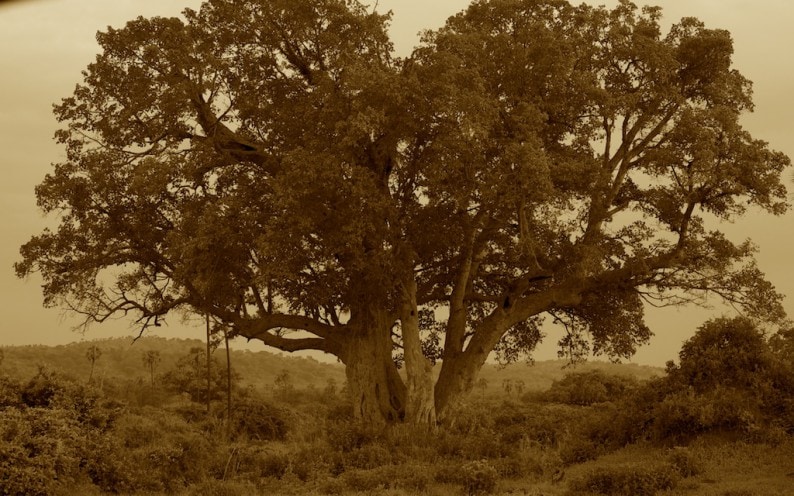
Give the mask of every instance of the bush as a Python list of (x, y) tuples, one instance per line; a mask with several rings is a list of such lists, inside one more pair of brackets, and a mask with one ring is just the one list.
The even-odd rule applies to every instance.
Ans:
[(437, 465), (434, 476), (434, 480), (439, 483), (448, 484), (463, 485), (465, 481), (461, 465), (456, 463), (446, 463)]
[(497, 470), (488, 462), (484, 461), (474, 461), (466, 463), (462, 467), (462, 473), (464, 488), (466, 492), (469, 496), (476, 495), (485, 495), (490, 494), (495, 490), (498, 479), (499, 479)]
[(601, 467), (593, 469), (583, 477), (572, 481), (569, 487), (575, 495), (583, 492), (587, 492), (609, 496), (654, 496), (660, 491), (673, 489), (677, 485), (678, 475), (673, 467), (667, 464), (661, 464), (652, 466), (622, 465), (607, 467)]
[(668, 455), (667, 460), (670, 464), (681, 477), (686, 478), (696, 476), (702, 473), (703, 469), (703, 463), (701, 459), (694, 454), (692, 450), (684, 447), (677, 447), (672, 449)]
[(585, 372), (576, 372), (568, 374), (560, 381), (555, 381), (543, 397), (546, 401), (583, 406), (587, 406), (592, 404), (619, 400), (637, 387), (637, 382), (634, 378), (615, 375), (610, 375), (597, 370)]
[(235, 402), (232, 418), (232, 432), (245, 439), (262, 441), (285, 440), (289, 430), (289, 420), (286, 410), (276, 407), (265, 401), (251, 397), (245, 397)]
[(333, 447), (342, 452), (349, 452), (374, 442), (379, 437), (380, 432), (376, 429), (363, 423), (354, 421), (350, 422), (346, 421), (330, 422), (328, 433), (328, 441)]
[(543, 464), (540, 460), (530, 455), (523, 453), (517, 453), (510, 457), (495, 459), (494, 464), (500, 478), (507, 479), (519, 479), (529, 477), (533, 478), (542, 476), (544, 472)]
[(193, 485), (189, 487), (188, 495), (193, 496), (246, 496), (255, 493), (255, 488), (249, 484), (237, 481), (222, 481), (215, 479), (209, 479)]
[(127, 414), (118, 420), (113, 431), (114, 438), (123, 450), (126, 463), (130, 468), (131, 483), (134, 489), (140, 490), (172, 492), (183, 488), (187, 485), (202, 481), (208, 474), (221, 476), (226, 460), (220, 454), (220, 450), (212, 445), (196, 428), (175, 414), (149, 407), (145, 407), (136, 413)]
[(390, 464), (392, 463), (392, 453), (386, 448), (379, 444), (370, 444), (352, 450), (346, 453), (343, 458), (346, 467), (350, 467), (358, 469), (371, 469)]
[[(427, 468), (419, 465), (407, 464), (403, 465), (389, 465), (367, 470), (354, 470), (347, 472), (340, 478), (348, 489), (352, 491), (367, 492), (379, 489), (390, 489), (419, 492), (424, 492), (432, 480)], [(338, 489), (331, 484), (330, 488)]]
[(669, 440), (675, 442), (684, 442), (701, 433), (718, 430), (738, 432), (749, 432), (760, 417), (751, 398), (739, 390), (717, 387), (706, 393), (698, 394), (692, 389), (675, 392), (665, 397), (653, 410), (653, 417), (651, 433), (655, 440)]
[(571, 438), (561, 446), (559, 453), (560, 459), (564, 465), (568, 465), (581, 463), (598, 458), (602, 453), (601, 447), (591, 440), (577, 436)]
[(0, 375), (0, 409), (10, 407), (18, 407), (22, 405), (21, 392), (22, 387), (18, 382), (5, 375)]
[(117, 453), (108, 432), (122, 410), (120, 406), (101, 399), (97, 391), (41, 368), (38, 374), (23, 385), (5, 377), (0, 382), (2, 405), (0, 409), (0, 494), (51, 494), (58, 486), (90, 485), (90, 480), (101, 487), (113, 489), (124, 485), (126, 479), (115, 463)]

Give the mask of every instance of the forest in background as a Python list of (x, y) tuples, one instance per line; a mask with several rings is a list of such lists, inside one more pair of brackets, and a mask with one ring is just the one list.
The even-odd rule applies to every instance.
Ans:
[[(179, 359), (187, 355), (192, 348), (205, 349), (206, 343), (200, 340), (147, 336), (134, 341), (134, 337), (86, 340), (65, 345), (51, 346), (37, 345), (0, 347), (6, 356), (2, 367), (5, 373), (23, 380), (33, 377), (41, 365), (74, 378), (86, 380), (89, 376), (91, 365), (86, 355), (90, 347), (95, 346), (102, 352), (96, 363), (95, 376), (113, 381), (149, 381), (149, 371), (142, 361), (144, 354), (151, 351), (157, 351), (161, 360), (156, 366), (157, 375), (174, 368)], [(344, 367), (337, 363), (321, 362), (309, 357), (299, 357), (264, 351), (232, 350), (231, 355), (232, 365), (240, 377), (239, 385), (263, 389), (272, 388), (278, 375), (287, 370), (294, 386), (301, 389), (309, 387), (324, 388), (330, 379), (341, 386), (345, 381)], [(504, 389), (505, 380), (515, 384), (517, 393), (519, 383), (527, 391), (544, 391), (571, 370), (583, 371), (600, 370), (612, 374), (628, 375), (643, 380), (664, 374), (662, 368), (632, 364), (617, 364), (600, 361), (583, 362), (572, 369), (566, 360), (522, 362), (503, 367), (493, 363), (485, 366), (480, 376), (485, 381), (486, 391), (493, 392)], [(214, 349), (213, 354), (225, 368), (224, 349)]]

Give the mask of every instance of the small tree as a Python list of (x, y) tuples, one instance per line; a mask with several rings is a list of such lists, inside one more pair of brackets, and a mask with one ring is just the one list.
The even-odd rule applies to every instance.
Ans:
[(161, 361), (160, 351), (155, 350), (151, 350), (144, 353), (142, 359), (144, 365), (150, 374), (151, 387), (154, 388), (154, 374), (157, 366)]
[[(213, 356), (212, 360), (216, 361), (211, 368), (212, 373), (209, 392), (206, 386), (206, 375), (205, 350), (199, 347), (194, 347), (184, 356), (178, 360), (174, 368), (166, 372), (163, 376), (163, 384), (172, 391), (187, 394), (193, 402), (206, 403), (208, 396), (211, 401), (216, 401), (222, 399), (222, 393), (225, 389), (227, 381), (225, 369), (217, 361)], [(231, 378), (233, 383), (237, 382), (237, 377), (233, 372)]]
[(276, 393), (283, 398), (287, 398), (294, 390), (294, 386), (293, 384), (291, 375), (289, 371), (283, 368), (276, 377), (274, 383), (276, 389)]
[(518, 396), (520, 396), (523, 394), (525, 387), (525, 382), (521, 379), (520, 379), (515, 382), (516, 391)]
[(86, 357), (91, 365), (88, 381), (90, 384), (92, 381), (96, 362), (98, 361), (102, 354), (101, 349), (95, 345), (91, 345), (88, 349), (86, 353)]

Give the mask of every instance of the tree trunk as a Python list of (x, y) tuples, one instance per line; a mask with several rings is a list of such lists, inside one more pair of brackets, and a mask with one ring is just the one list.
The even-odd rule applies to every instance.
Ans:
[(227, 401), (226, 424), (226, 438), (230, 439), (230, 431), (232, 411), (232, 381), (231, 374), (232, 372), (230, 360), (229, 337), (226, 327), (223, 327), (223, 334), (225, 346), (227, 367), (227, 382), (226, 387)]
[(500, 312), (487, 318), (478, 326), (477, 333), (472, 337), (464, 351), (444, 358), (438, 381), (435, 387), (435, 402), (437, 415), (440, 420), (444, 420), (454, 410), (461, 399), (472, 390), (482, 367), (504, 332), (509, 326), (504, 312)]
[(403, 300), (401, 308), (401, 328), (407, 379), (407, 393), (405, 413), (405, 422), (435, 426), (436, 420), (432, 372), (432, 365), (422, 353), (419, 325), (419, 318), (416, 300), (416, 282), (412, 278), (403, 285)]
[(211, 342), (210, 344), (211, 337), (209, 317), (209, 314), (205, 314), (206, 326), (206, 400), (206, 410), (209, 415), (211, 406)]
[(393, 322), (383, 310), (371, 307), (355, 309), (349, 325), (349, 333), (342, 344), (342, 352), (340, 357), (345, 364), (348, 386), (353, 402), (355, 418), (369, 424), (380, 425), (401, 421), (405, 414), (406, 388), (392, 359), (392, 348), (391, 329)]
[(454, 360), (444, 359), (434, 393), (435, 404), (438, 420), (447, 421), (451, 413), (455, 411), (458, 404), (474, 387), (478, 374), (484, 362), (480, 363), (476, 360), (472, 360), (470, 355), (464, 353), (456, 356)]

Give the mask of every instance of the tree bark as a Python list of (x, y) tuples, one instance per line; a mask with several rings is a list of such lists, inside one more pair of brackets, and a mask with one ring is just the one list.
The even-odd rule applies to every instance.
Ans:
[(392, 359), (392, 347), (391, 330), (394, 320), (382, 309), (369, 306), (352, 310), (352, 318), (348, 325), (348, 331), (341, 346), (342, 350), (340, 357), (346, 367), (346, 377), (353, 402), (355, 418), (371, 425), (381, 425), (402, 421), (405, 415), (406, 387)]
[(436, 422), (436, 416), (432, 372), (432, 365), (422, 353), (418, 311), (416, 301), (416, 281), (412, 278), (403, 284), (403, 288), (401, 312), (401, 328), (407, 379), (407, 392), (405, 412), (405, 422), (434, 426)]

